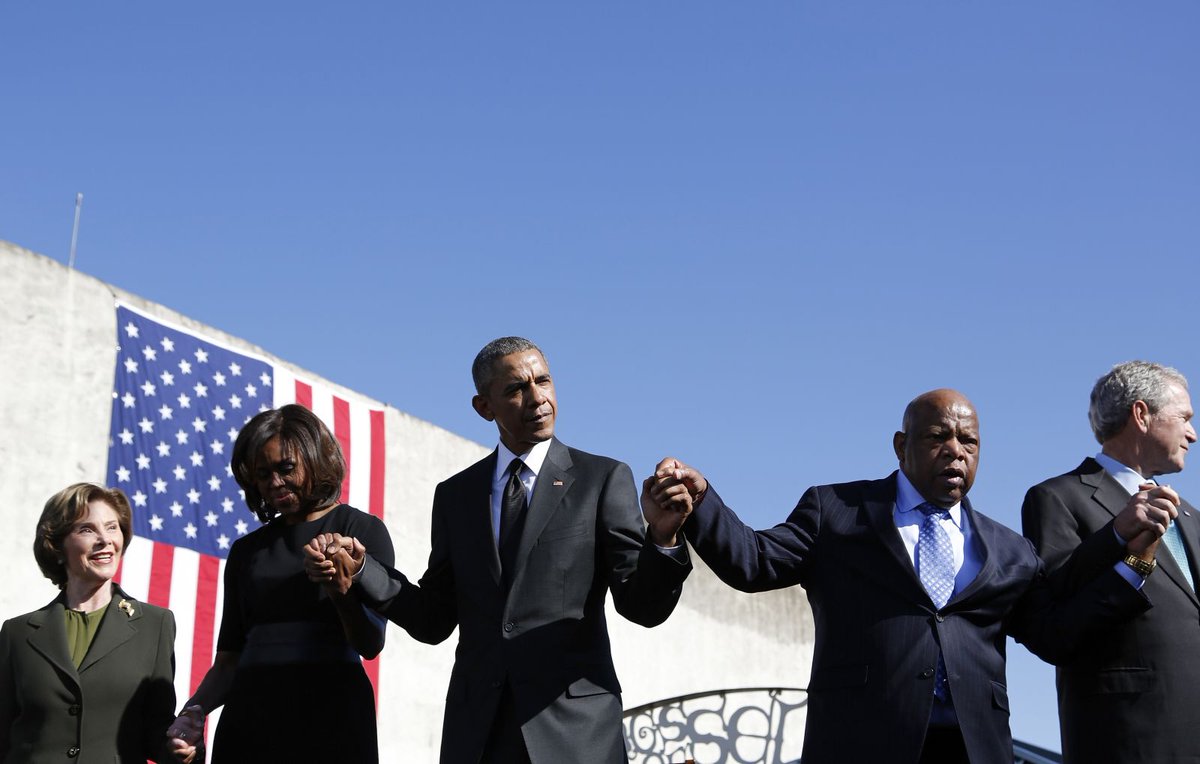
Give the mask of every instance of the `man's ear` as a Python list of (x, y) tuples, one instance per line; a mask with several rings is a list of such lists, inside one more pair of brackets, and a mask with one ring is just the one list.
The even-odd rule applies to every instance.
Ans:
[(1137, 400), (1131, 405), (1130, 420), (1143, 433), (1148, 430), (1148, 423), (1151, 415), (1149, 411), (1148, 404), (1141, 400)]
[(901, 465), (904, 463), (904, 451), (906, 440), (906, 435), (902, 432), (895, 432), (893, 438), (893, 446), (895, 454)]
[(489, 422), (494, 421), (495, 417), (490, 407), (488, 400), (482, 395), (477, 394), (472, 397), (471, 404), (478, 415)]

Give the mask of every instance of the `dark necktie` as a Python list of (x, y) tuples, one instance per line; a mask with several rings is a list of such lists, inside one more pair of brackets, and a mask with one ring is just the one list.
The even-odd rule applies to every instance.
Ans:
[[(940, 521), (949, 517), (949, 511), (926, 502), (917, 507), (925, 516), (919, 532), (916, 554), (917, 569), (921, 582), (935, 605), (940, 610), (945, 606), (953, 592), (956, 574), (952, 546), (948, 533)], [(946, 701), (948, 697), (947, 675), (943, 657), (939, 650), (934, 687), (934, 694), (939, 700)]]
[(510, 463), (508, 470), (509, 476), (502, 499), (498, 545), (503, 574), (507, 582), (511, 583), (511, 574), (515, 565), (526, 505), (526, 490), (519, 476), (525, 465), (518, 457)]

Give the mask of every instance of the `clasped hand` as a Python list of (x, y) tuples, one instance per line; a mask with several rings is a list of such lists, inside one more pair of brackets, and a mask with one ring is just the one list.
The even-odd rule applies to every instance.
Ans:
[(1178, 507), (1181, 501), (1179, 495), (1169, 486), (1147, 483), (1141, 485), (1138, 492), (1132, 496), (1114, 521), (1114, 529), (1121, 538), (1127, 540), (1126, 548), (1127, 552), (1148, 561), (1154, 558), (1159, 541), (1178, 514)]
[(324, 533), (317, 536), (304, 546), (304, 570), (309, 580), (323, 585), (330, 591), (339, 595), (346, 595), (353, 584), (353, 578), (362, 567), (365, 561), (366, 548), (356, 539), (335, 533)]
[(192, 764), (203, 760), (204, 712), (199, 705), (186, 706), (167, 729), (168, 751), (175, 760), (181, 764)]
[(642, 482), (641, 503), (643, 514), (648, 524), (652, 541), (659, 546), (672, 547), (682, 542), (677, 535), (689, 516), (695, 503), (700, 500), (707, 489), (707, 482), (698, 471), (671, 457), (659, 461), (654, 473)]

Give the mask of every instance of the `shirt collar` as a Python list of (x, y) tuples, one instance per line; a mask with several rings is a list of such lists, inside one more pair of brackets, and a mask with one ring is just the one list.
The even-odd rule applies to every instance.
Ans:
[(1146, 478), (1134, 470), (1108, 455), (1101, 452), (1095, 455), (1095, 459), (1130, 495), (1137, 494), (1142, 484), (1156, 482), (1151, 478)]
[[(926, 503), (926, 500), (911, 483), (902, 470), (897, 472), (896, 513), (901, 514), (916, 511), (921, 504)], [(962, 528), (962, 517), (961, 502), (957, 502), (948, 510), (950, 518), (957, 527)]]
[(524, 462), (525, 468), (532, 472), (535, 476), (539, 473), (547, 455), (551, 440), (547, 439), (534, 445), (531, 449), (523, 454), (515, 454), (505, 446), (502, 442), (498, 443), (497, 460), (493, 479), (493, 483), (507, 480), (507, 473), (509, 466), (514, 458), (519, 458)]

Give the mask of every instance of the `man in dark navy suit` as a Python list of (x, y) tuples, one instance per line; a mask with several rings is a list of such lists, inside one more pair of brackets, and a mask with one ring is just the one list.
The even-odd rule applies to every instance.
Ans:
[(1011, 764), (1013, 757), (1005, 669), (1006, 636), (1011, 635), (1049, 662), (1066, 659), (1083, 639), (1151, 607), (1139, 590), (1143, 578), (1121, 561), (1129, 553), (1149, 560), (1175, 509), (1170, 505), (1138, 505), (1082, 543), (1067, 568), (1087, 584), (1069, 599), (1057, 599), (1030, 541), (973, 509), (965, 497), (974, 480), (981, 445), (975, 408), (960, 392), (942, 389), (922, 394), (909, 404), (892, 443), (901, 469), (884, 479), (810, 487), (785, 523), (757, 532), (742, 523), (699, 472), (673, 459), (665, 459), (643, 485), (643, 503), (667, 502), (685, 492), (692, 496), (695, 507), (683, 530), (696, 552), (729, 586), (751, 593), (801, 584), (807, 590), (816, 628), (803, 759), (805, 763), (848, 762)]

